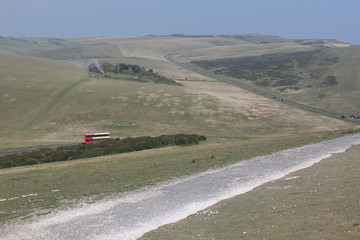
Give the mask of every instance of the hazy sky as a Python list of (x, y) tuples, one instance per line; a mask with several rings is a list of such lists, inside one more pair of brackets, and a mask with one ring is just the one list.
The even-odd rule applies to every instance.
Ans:
[(192, 34), (218, 34), (257, 33), (280, 36), (288, 38), (325, 38), (338, 39), (360, 45), (360, 0), (0, 0), (0, 36), (29, 37), (82, 37), (115, 36), (164, 35), (177, 33)]

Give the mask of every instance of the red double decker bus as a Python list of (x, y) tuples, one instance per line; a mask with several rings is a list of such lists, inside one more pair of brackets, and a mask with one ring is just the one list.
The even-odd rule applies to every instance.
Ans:
[(91, 133), (85, 134), (85, 144), (89, 144), (99, 141), (107, 139), (111, 138), (110, 137), (110, 133), (108, 132), (104, 132), (102, 133)]

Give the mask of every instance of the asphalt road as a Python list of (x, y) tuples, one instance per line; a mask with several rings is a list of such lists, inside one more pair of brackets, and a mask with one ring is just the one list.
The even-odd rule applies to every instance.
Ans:
[(280, 178), (294, 171), (308, 167), (321, 160), (328, 157), (333, 153), (342, 152), (354, 145), (360, 144), (360, 134), (347, 136), (337, 139), (279, 152), (271, 155), (259, 157), (220, 169), (214, 170), (164, 183), (134, 192), (125, 193), (113, 198), (93, 204), (86, 205), (80, 208), (54, 213), (50, 215), (40, 217), (32, 222), (21, 224), (16, 224), (0, 229), (0, 240), (26, 240), (63, 240), (67, 239), (98, 240), (118, 240), (137, 239), (145, 233), (165, 224), (177, 221), (206, 208), (222, 200), (244, 193), (266, 182)]

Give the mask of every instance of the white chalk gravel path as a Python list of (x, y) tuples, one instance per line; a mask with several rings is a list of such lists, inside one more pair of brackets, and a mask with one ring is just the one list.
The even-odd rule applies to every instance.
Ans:
[(50, 215), (40, 217), (28, 223), (8, 226), (0, 230), (0, 240), (66, 240), (70, 239), (93, 240), (126, 240), (137, 239), (147, 232), (169, 223), (177, 221), (215, 204), (220, 201), (246, 192), (266, 182), (280, 178), (294, 171), (308, 167), (321, 160), (329, 157), (334, 153), (342, 152), (354, 145), (360, 144), (360, 133), (305, 146), (299, 148), (286, 150), (267, 156), (258, 157), (222, 168), (167, 182), (154, 186), (145, 188), (138, 191), (121, 194), (119, 197), (84, 206), (80, 208), (54, 213)]

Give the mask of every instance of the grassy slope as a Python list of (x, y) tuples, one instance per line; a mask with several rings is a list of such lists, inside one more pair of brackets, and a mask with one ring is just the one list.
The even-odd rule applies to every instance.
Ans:
[[(339, 85), (337, 89), (334, 89), (334, 95), (339, 94), (343, 98), (348, 109), (347, 112), (349, 114), (359, 113), (360, 111), (359, 105), (360, 87), (360, 83), (359, 79), (360, 75), (360, 70), (358, 67), (360, 63), (360, 46), (353, 46), (353, 47), (342, 49), (334, 49), (335, 53), (339, 55), (343, 59), (335, 68), (331, 70), (339, 79)], [(341, 106), (338, 107), (341, 108)]]
[(200, 145), (185, 147), (172, 147), (108, 156), (87, 159), (28, 166), (0, 170), (0, 225), (8, 220), (34, 214), (42, 214), (50, 212), (55, 208), (67, 203), (77, 203), (76, 199), (90, 201), (103, 198), (124, 191), (129, 191), (176, 177), (203, 171), (212, 168), (223, 166), (256, 156), (268, 154), (280, 150), (335, 137), (342, 133), (324, 133), (322, 134), (307, 134), (284, 137), (228, 140), (212, 140)]
[[(2, 147), (25, 145), (50, 144), (57, 142), (81, 142), (83, 133), (90, 131), (110, 131), (115, 136), (158, 135), (164, 133), (192, 132), (214, 136), (247, 136), (254, 137), (266, 134), (291, 134), (298, 132), (332, 130), (342, 128), (351, 128), (351, 124), (306, 113), (243, 91), (238, 88), (215, 82), (200, 82), (184, 81), (185, 87), (172, 86), (97, 78), (87, 78), (86, 72), (69, 66), (62, 62), (10, 55), (4, 55), (1, 71), (4, 77), (2, 94), (5, 104), (1, 106), (6, 114), (2, 116), (2, 134), (8, 138), (2, 140)], [(58, 46), (48, 57), (54, 57), (53, 53), (66, 53), (69, 46), (80, 49), (71, 53), (79, 59), (93, 55), (104, 56), (103, 61), (139, 63), (147, 67), (152, 67), (164, 74), (184, 79), (183, 73), (188, 74), (188, 70), (175, 71), (180, 68), (164, 58), (164, 54), (196, 49), (207, 49), (221, 45), (242, 45), (245, 41), (228, 38), (192, 38), (147, 37), (137, 38), (76, 39), (62, 48)], [(189, 80), (200, 80), (204, 78), (191, 72)], [(42, 136), (33, 141), (33, 134)], [(112, 51), (115, 45), (119, 51)], [(10, 95), (22, 91), (15, 96)]]
[[(360, 71), (357, 67), (360, 62), (359, 54), (360, 52), (360, 46), (340, 47), (333, 47), (325, 49), (312, 45), (301, 45), (291, 41), (289, 42), (262, 44), (240, 43), (237, 45), (215, 46), (211, 47), (185, 51), (174, 56), (179, 62), (189, 62), (197, 60), (206, 60), (237, 57), (256, 56), (280, 52), (285, 52), (304, 51), (318, 49), (334, 54), (340, 57), (340, 61), (327, 70), (322, 78), (318, 80), (307, 78), (302, 80), (302, 89), (295, 91), (291, 90), (283, 92), (278, 92), (275, 88), (267, 87), (263, 87), (256, 85), (253, 86), (297, 102), (323, 109), (337, 113), (350, 114), (359, 114), (360, 110), (358, 102), (360, 101), (359, 96), (360, 87), (359, 82)], [(338, 84), (333, 86), (325, 86), (321, 85), (326, 76), (336, 76)], [(242, 79), (246, 84), (252, 85), (252, 81), (246, 81)], [(313, 85), (308, 89), (307, 85)], [(323, 96), (321, 99), (317, 96)]]
[[(285, 142), (299, 145), (318, 139), (316, 134), (310, 139), (302, 140), (296, 137), (301, 133), (353, 128), (352, 124), (293, 109), (288, 106), (265, 99), (232, 86), (212, 81), (167, 61), (163, 55), (170, 53), (184, 53), (188, 50), (205, 49), (209, 55), (213, 49), (225, 45), (240, 45), (249, 43), (238, 39), (200, 38), (149, 38), (120, 38), (76, 39), (63, 48), (51, 45), (46, 51), (39, 52), (35, 47), (30, 51), (32, 55), (55, 58), (60, 54), (60, 58), (65, 59), (72, 53), (71, 59), (80, 59), (79, 63), (84, 64), (87, 60), (81, 58), (93, 56), (102, 56), (101, 60), (117, 63), (122, 62), (139, 64), (171, 77), (184, 80), (185, 87), (181, 87), (96, 78), (90, 78), (85, 71), (73, 67), (64, 62), (4, 54), (1, 55), (0, 72), (2, 78), (0, 92), (2, 113), (1, 120), (1, 147), (48, 144), (58, 142), (80, 142), (84, 133), (90, 131), (110, 131), (115, 137), (163, 134), (167, 133), (192, 132), (215, 137), (228, 136), (251, 140), (238, 144), (222, 145), (196, 148), (183, 149), (181, 154), (171, 148), (169, 152), (160, 150), (154, 155), (148, 152), (131, 155), (126, 163), (131, 168), (134, 161), (139, 164), (136, 169), (144, 169), (143, 164), (149, 159), (149, 168), (148, 177), (137, 183), (133, 182), (138, 178), (137, 171), (125, 186), (119, 184), (124, 181), (116, 170), (123, 169), (122, 160), (129, 155), (117, 155), (84, 162), (49, 164), (0, 172), (3, 182), (9, 181), (0, 192), (8, 194), (0, 198), (9, 198), (36, 192), (42, 197), (33, 199), (34, 204), (27, 207), (28, 199), (24, 198), (19, 202), (5, 202), (8, 210), (3, 214), (8, 217), (22, 215), (34, 207), (43, 207), (57, 205), (61, 199), (82, 197), (100, 193), (105, 189), (108, 194), (123, 190), (127, 190), (173, 177), (240, 160), (241, 150), (250, 150), (247, 156), (266, 153), (289, 146)], [(207, 162), (209, 153), (223, 155), (218, 162)], [(190, 171), (186, 170), (192, 159), (198, 160), (201, 164)], [(175, 173), (158, 165), (160, 160), (173, 169), (183, 169)], [(62, 189), (60, 194), (51, 192), (58, 187)], [(11, 187), (14, 182), (19, 185), (18, 191)], [(80, 183), (75, 187), (67, 181)], [(174, 168), (173, 163), (178, 161), (180, 165)], [(77, 50), (68, 52), (69, 47)], [(8, 209), (21, 209), (13, 212)], [(119, 52), (113, 51), (115, 45)], [(97, 186), (93, 190), (88, 186)], [(48, 167), (55, 171), (50, 173)], [(161, 176), (153, 175), (158, 172)]]
[(341, 239), (351, 240), (360, 238), (359, 203), (359, 156), (360, 146), (356, 146), (343, 153), (337, 154), (309, 168), (292, 173), (285, 177), (276, 181), (270, 182), (258, 187), (252, 191), (221, 202), (207, 209), (176, 223), (167, 225), (144, 235), (140, 240), (191, 239), (219, 239), (223, 240), (242, 239), (260, 240), (265, 239), (292, 239), (297, 240), (308, 239), (315, 240), (326, 239), (330, 240)]
[(0, 127), (0, 138), (7, 137), (26, 129), (31, 129), (32, 133), (36, 133), (36, 129), (32, 128), (31, 123), (38, 123), (49, 115), (48, 111), (58, 104), (61, 99), (73, 86), (87, 78), (87, 74), (80, 70), (66, 63), (49, 60), (5, 54), (1, 54), (0, 70), (1, 72), (0, 93), (2, 103), (0, 106), (2, 113), (0, 117), (1, 124)]
[[(107, 39), (112, 45), (116, 44), (122, 54), (122, 59), (134, 62), (139, 62), (144, 65), (155, 69), (159, 71), (163, 74), (178, 79), (188, 79), (201, 80), (206, 78), (187, 71), (171, 64), (164, 59), (164, 55), (169, 54), (175, 54), (176, 59), (180, 61), (189, 62), (193, 60), (231, 57), (252, 56), (280, 52), (286, 52), (303, 51), (317, 49), (319, 47), (312, 45), (301, 45), (289, 40), (271, 37), (266, 37), (259, 35), (249, 35), (243, 39), (235, 39), (230, 36), (224, 37), (192, 38), (155, 37), (133, 38), (113, 38)], [(331, 111), (342, 113), (352, 113), (360, 111), (357, 102), (359, 101), (357, 92), (360, 88), (357, 81), (359, 73), (357, 67), (359, 60), (358, 56), (359, 46), (350, 46), (352, 47), (336, 48), (332, 47), (325, 50), (332, 52), (341, 57), (341, 61), (330, 69), (324, 76), (335, 75), (339, 83), (337, 86), (329, 87), (319, 87), (320, 82), (311, 88), (304, 88), (297, 92), (295, 91), (283, 93), (285, 97), (310, 105), (325, 109)], [(91, 44), (96, 44), (95, 41), (104, 42), (104, 39), (95, 40), (91, 39)], [(336, 41), (328, 40), (322, 40), (330, 44), (336, 44)], [(316, 96), (325, 94), (326, 98), (322, 99), (316, 98)], [(267, 41), (270, 43), (264, 44), (258, 44), (257, 42)], [(354, 94), (348, 94), (348, 90), (354, 92)], [(311, 79), (305, 79), (304, 82), (308, 81), (311, 82)], [(272, 89), (264, 89), (268, 91), (272, 91)], [(308, 84), (304, 83), (301, 85), (305, 86)]]
[[(360, 87), (359, 81), (360, 71), (357, 67), (360, 63), (360, 46), (350, 46), (352, 47), (340, 48), (333, 48), (325, 50), (340, 57), (340, 61), (334, 65), (330, 67), (324, 75), (324, 77), (316, 81), (317, 83), (310, 88), (304, 88), (299, 91), (292, 91), (280, 93), (285, 97), (304, 104), (307, 105), (314, 106), (321, 109), (325, 109), (331, 112), (350, 115), (360, 113), (359, 99)], [(321, 84), (326, 76), (336, 76), (338, 84), (333, 86), (325, 86)], [(306, 82), (311, 83), (313, 79), (304, 79), (304, 83), (306, 86)], [(319, 96), (324, 96), (321, 98), (317, 97)]]
[(26, 55), (39, 51), (46, 49), (50, 50), (51, 49), (57, 48), (57, 46), (48, 42), (47, 40), (43, 39), (36, 39), (14, 38), (1, 38), (0, 41), (0, 51), (6, 53), (11, 53), (15, 54)]
[[(79, 70), (77, 79), (70, 78), (65, 81), (62, 74), (59, 78), (46, 77), (44, 79), (52, 78), (53, 87), (46, 90), (47, 98), (40, 98), (31, 90), (24, 89), (22, 81), (15, 82), (13, 87), (21, 88), (23, 97), (34, 97), (36, 98), (24, 101), (34, 107), (32, 112), (26, 113), (32, 108), (19, 101), (24, 110), (13, 113), (13, 111), (20, 110), (18, 106), (13, 107), (12, 102), (8, 101), (7, 105), (3, 105), (5, 114), (3, 122), (9, 124), (8, 129), (4, 129), (4, 137), (3, 144), (50, 144), (60, 142), (81, 142), (83, 134), (87, 132), (110, 131), (114, 137), (169, 134), (182, 132), (203, 134), (213, 136), (244, 136), (255, 137), (263, 135), (291, 134), (297, 132), (305, 132), (331, 130), (343, 128), (352, 128), (351, 124), (303, 112), (280, 103), (276, 103), (225, 84), (212, 82), (204, 83), (187, 83), (185, 87), (163, 85), (148, 83), (149, 84), (120, 80), (114, 80), (102, 78), (82, 78), (85, 74)], [(26, 79), (34, 86), (38, 78)], [(19, 122), (15, 122), (8, 116), (18, 116)], [(34, 134), (40, 137), (33, 139)], [(15, 92), (9, 89), (5, 92)], [(47, 85), (40, 83), (43, 88)], [(36, 94), (41, 94), (40, 90)]]

